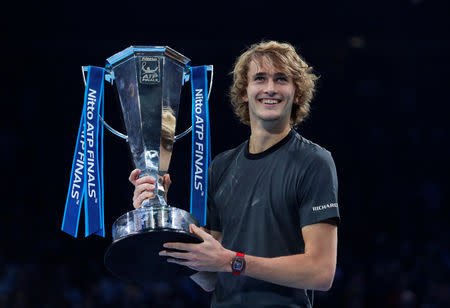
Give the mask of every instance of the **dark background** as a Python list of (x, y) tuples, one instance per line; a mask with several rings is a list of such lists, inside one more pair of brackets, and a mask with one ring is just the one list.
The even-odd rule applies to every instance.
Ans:
[[(250, 131), (236, 120), (229, 105), (228, 90), (231, 80), (229, 73), (236, 58), (247, 46), (265, 39), (291, 42), (321, 76), (311, 115), (298, 129), (301, 134), (331, 151), (337, 165), (339, 180), (339, 199), (342, 221), (339, 227), (338, 267), (333, 287), (330, 292), (315, 292), (315, 307), (450, 307), (450, 270), (448, 169), (449, 101), (449, 5), (447, 1), (414, 0), (394, 1), (355, 1), (332, 1), (302, 2), (227, 2), (198, 4), (194, 2), (138, 3), (50, 2), (18, 3), (4, 6), (0, 14), (2, 39), (0, 149), (2, 223), (0, 253), (0, 307), (208, 307), (209, 296), (187, 279), (173, 279), (167, 283), (156, 283), (145, 288), (119, 282), (103, 267), (103, 253), (111, 241), (111, 225), (118, 216), (131, 209), (132, 186), (126, 181), (132, 168), (126, 143), (105, 132), (105, 210), (106, 238), (83, 237), (81, 224), (78, 238), (74, 239), (60, 231), (74, 148), (83, 99), (82, 65), (103, 66), (106, 58), (131, 45), (167, 45), (191, 58), (193, 65), (213, 64), (215, 77), (210, 103), (213, 156), (240, 143), (248, 137)], [(188, 209), (189, 137), (176, 144), (170, 172), (174, 183), (169, 194), (169, 202), (183, 208)], [(118, 100), (114, 87), (106, 86), (105, 117), (110, 124), (123, 131)], [(186, 127), (187, 114), (180, 118), (180, 126)], [(188, 90), (183, 100), (188, 102)]]

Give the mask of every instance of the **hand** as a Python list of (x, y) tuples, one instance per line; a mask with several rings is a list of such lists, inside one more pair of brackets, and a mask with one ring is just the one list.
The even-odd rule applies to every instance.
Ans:
[[(140, 172), (142, 172), (138, 169), (135, 169), (130, 173), (129, 180), (135, 187), (133, 198), (133, 205), (137, 210), (141, 206), (143, 201), (147, 199), (151, 199), (155, 197), (154, 193), (156, 180), (153, 176), (146, 176), (139, 178)], [(165, 174), (163, 177), (163, 184), (165, 191), (165, 198), (166, 198), (168, 190), (171, 184), (170, 174)]]
[(230, 263), (235, 255), (232, 251), (226, 249), (215, 239), (203, 229), (191, 224), (190, 227), (190, 231), (203, 239), (203, 242), (199, 244), (177, 243), (166, 243), (163, 245), (165, 248), (181, 250), (186, 252), (176, 252), (164, 250), (159, 253), (162, 256), (168, 256), (168, 262), (186, 266), (197, 271), (214, 272), (227, 272), (231, 271)]

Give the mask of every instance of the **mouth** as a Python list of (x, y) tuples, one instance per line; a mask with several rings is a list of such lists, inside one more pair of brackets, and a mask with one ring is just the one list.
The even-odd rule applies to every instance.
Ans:
[(281, 101), (280, 99), (276, 99), (270, 98), (272, 99), (263, 98), (262, 99), (258, 99), (259, 102), (263, 104), (270, 105), (274, 105), (280, 103)]

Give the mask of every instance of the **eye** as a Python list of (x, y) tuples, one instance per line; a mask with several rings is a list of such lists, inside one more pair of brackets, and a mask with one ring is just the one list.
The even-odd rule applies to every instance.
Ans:
[(254, 81), (264, 81), (265, 80), (264, 76), (255, 76), (254, 79)]
[(276, 81), (281, 82), (288, 82), (288, 77), (286, 76), (280, 76), (276, 78)]

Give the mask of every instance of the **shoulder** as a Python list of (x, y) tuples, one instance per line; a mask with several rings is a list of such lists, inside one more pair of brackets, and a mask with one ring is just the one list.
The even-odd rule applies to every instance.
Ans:
[(330, 165), (334, 166), (334, 162), (330, 151), (323, 147), (300, 135), (298, 132), (294, 131), (294, 135), (292, 139), (292, 142), (289, 148), (289, 152), (295, 153), (295, 155), (301, 155), (302, 160), (308, 164), (321, 164)]
[(236, 147), (232, 149), (223, 152), (215, 156), (213, 160), (210, 165), (210, 174), (215, 176), (219, 176), (225, 172), (228, 167), (232, 165), (233, 161), (234, 161), (241, 155), (243, 155), (244, 149), (247, 144), (247, 142), (243, 142), (243, 143)]
[(223, 152), (217, 155), (216, 156), (213, 160), (211, 164), (211, 168), (216, 168), (225, 165), (229, 164), (232, 161), (243, 152), (245, 147), (247, 143), (247, 141), (246, 141), (234, 148)]
[(238, 160), (239, 155), (243, 155), (244, 148), (248, 142), (245, 142), (234, 148), (221, 153), (215, 156), (213, 160), (210, 165), (208, 173), (208, 180), (211, 190), (214, 191), (218, 184), (227, 172), (231, 168), (236, 164), (232, 163)]

